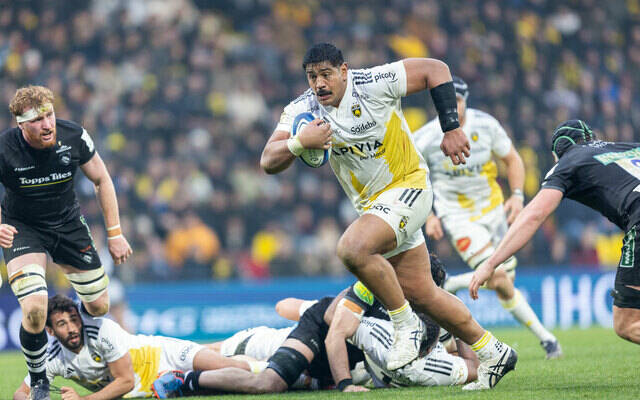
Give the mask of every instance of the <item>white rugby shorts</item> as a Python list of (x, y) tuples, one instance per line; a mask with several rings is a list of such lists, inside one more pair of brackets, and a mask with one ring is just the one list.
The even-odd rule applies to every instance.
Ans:
[(395, 249), (383, 255), (386, 259), (421, 245), (425, 240), (422, 228), (431, 209), (433, 201), (433, 194), (431, 186), (423, 189), (394, 188), (381, 193), (373, 203), (371, 207), (363, 213), (376, 215), (385, 221), (394, 231), (396, 236), (397, 246)]

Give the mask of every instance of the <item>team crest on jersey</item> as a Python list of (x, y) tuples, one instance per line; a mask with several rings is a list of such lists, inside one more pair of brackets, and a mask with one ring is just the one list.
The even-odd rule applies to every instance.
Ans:
[(407, 231), (406, 230), (406, 226), (408, 222), (408, 217), (406, 216), (402, 216), (402, 217), (399, 224), (399, 230), (403, 232)]
[(479, 136), (477, 132), (473, 132), (471, 136), (472, 141), (477, 142), (479, 138)]
[(359, 118), (361, 115), (361, 108), (359, 104), (357, 103), (356, 103), (352, 105), (351, 109), (352, 113), (354, 116)]
[(359, 281), (353, 286), (354, 292), (358, 298), (369, 305), (373, 305), (374, 301), (374, 297), (370, 290), (363, 284)]
[(462, 252), (466, 251), (469, 247), (471, 243), (471, 239), (468, 237), (464, 237), (459, 239), (456, 241), (456, 246), (459, 251)]
[(91, 353), (91, 358), (96, 362), (101, 362), (102, 360), (102, 358), (97, 353), (93, 353), (92, 355)]

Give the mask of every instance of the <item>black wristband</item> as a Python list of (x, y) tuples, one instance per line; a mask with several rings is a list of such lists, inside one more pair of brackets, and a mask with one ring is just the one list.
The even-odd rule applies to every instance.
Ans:
[(437, 111), (441, 127), (444, 133), (457, 128), (460, 126), (458, 117), (456, 95), (453, 81), (449, 81), (431, 89), (430, 92), (435, 107)]
[(344, 389), (348, 386), (353, 384), (353, 380), (351, 378), (347, 378), (340, 381), (337, 385), (337, 389), (340, 391), (344, 391)]

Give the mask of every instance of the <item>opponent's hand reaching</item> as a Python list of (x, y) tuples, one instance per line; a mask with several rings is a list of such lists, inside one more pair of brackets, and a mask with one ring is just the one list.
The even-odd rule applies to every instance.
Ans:
[(115, 264), (118, 265), (124, 263), (128, 257), (132, 254), (132, 249), (125, 237), (122, 235), (108, 240), (108, 246), (110, 254)]
[(79, 395), (73, 388), (69, 387), (61, 387), (61, 399), (64, 400), (80, 400), (81, 398)]
[(443, 139), (441, 143), (440, 147), (444, 154), (446, 156), (450, 157), (454, 165), (466, 164), (465, 156), (470, 157), (470, 146), (469, 141), (462, 129), (459, 126), (458, 128), (445, 132)]
[(351, 384), (353, 385), (349, 385), (341, 392), (368, 392), (369, 390), (368, 388), (361, 386)]
[(427, 218), (425, 231), (426, 231), (427, 236), (435, 240), (440, 240), (444, 235), (440, 219), (436, 216), (432, 214)]
[(485, 261), (476, 269), (471, 279), (469, 286), (469, 294), (472, 299), (477, 300), (478, 298), (478, 291), (480, 287), (484, 284), (490, 279), (494, 272), (494, 268), (489, 265), (487, 261)]
[(4, 248), (12, 248), (13, 244), (14, 235), (18, 233), (17, 229), (14, 226), (6, 224), (0, 224), (0, 246)]
[(332, 133), (330, 124), (321, 119), (315, 119), (308, 124), (298, 135), (300, 142), (305, 149), (321, 149), (328, 150), (331, 146), (331, 139)]

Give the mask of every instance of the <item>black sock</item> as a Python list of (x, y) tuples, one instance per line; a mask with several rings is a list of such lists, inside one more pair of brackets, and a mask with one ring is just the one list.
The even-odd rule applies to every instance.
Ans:
[(21, 324), (20, 331), (20, 342), (29, 372), (31, 380), (31, 386), (35, 385), (39, 380), (48, 383), (46, 373), (46, 365), (48, 340), (44, 328), (40, 333), (34, 334), (26, 331)]
[(183, 386), (183, 390), (194, 392), (200, 390), (199, 379), (202, 371), (194, 370), (192, 371), (188, 371), (185, 375), (185, 377)]

